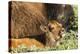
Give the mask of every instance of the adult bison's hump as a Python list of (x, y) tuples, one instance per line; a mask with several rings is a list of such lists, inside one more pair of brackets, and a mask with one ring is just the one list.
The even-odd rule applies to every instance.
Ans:
[(9, 9), (10, 7), (10, 13), (9, 13), (11, 17), (10, 16), (11, 20), (10, 22), (11, 24), (11, 37), (16, 38), (30, 36), (40, 35), (44, 33), (44, 32), (41, 31), (40, 26), (41, 25), (47, 25), (48, 23), (46, 16), (46, 12), (45, 9), (44, 4), (32, 3), (18, 2), (10, 2)]

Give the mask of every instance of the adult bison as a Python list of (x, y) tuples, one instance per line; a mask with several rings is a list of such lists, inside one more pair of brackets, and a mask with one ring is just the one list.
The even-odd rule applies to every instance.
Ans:
[[(59, 23), (57, 19), (60, 17), (57, 17), (61, 15), (60, 14), (64, 15), (63, 12), (66, 13), (64, 9), (66, 6), (67, 5), (63, 5), (59, 4), (59, 5), (54, 4), (40, 3), (33, 3), (25, 2), (15, 1), (11, 1), (13, 2), (9, 2), (9, 24), (10, 22), (9, 26), (10, 30), (9, 28), (9, 39), (18, 39), (22, 38), (20, 39), (25, 38), (33, 38), (47, 46), (54, 46), (58, 39), (59, 40), (62, 36), (63, 27), (61, 23)], [(51, 22), (50, 20), (49, 22), (49, 18), (55, 19), (55, 20)], [(60, 10), (57, 9), (61, 8), (60, 9)]]

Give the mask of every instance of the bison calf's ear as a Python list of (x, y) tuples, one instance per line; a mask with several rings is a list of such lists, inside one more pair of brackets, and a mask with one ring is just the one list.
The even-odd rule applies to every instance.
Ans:
[(49, 22), (48, 26), (50, 33), (53, 29), (54, 31), (54, 27), (51, 22), (50, 24)]
[(43, 32), (48, 32), (49, 30), (47, 26), (43, 25), (41, 25), (40, 28)]

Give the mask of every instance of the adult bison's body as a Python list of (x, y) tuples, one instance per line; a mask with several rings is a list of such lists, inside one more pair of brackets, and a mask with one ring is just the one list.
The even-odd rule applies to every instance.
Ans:
[[(10, 39), (14, 39), (19, 38), (17, 39), (24, 38), (33, 38), (41, 42), (42, 43), (48, 45), (46, 46), (51, 46), (55, 45), (55, 42), (59, 39), (61, 38), (61, 31), (63, 30), (62, 28), (62, 24), (59, 23), (57, 19), (60, 18), (60, 15), (64, 15), (64, 13), (65, 13), (69, 14), (66, 12), (65, 11), (66, 4), (65, 6), (60, 4), (58, 5), (53, 4), (41, 3), (31, 3), (23, 2), (13, 1), (9, 3), (9, 16), (10, 20), (9, 18), (10, 22), (9, 20), (10, 25), (9, 23), (10, 27), (9, 26), (10, 30), (9, 33), (10, 31), (9, 37), (10, 35)], [(57, 20), (51, 23), (49, 20), (49, 18), (50, 18)]]
[(12, 2), (11, 7), (11, 37), (16, 38), (24, 37), (29, 36), (33, 36), (43, 34), (43, 33), (40, 28), (40, 26), (41, 24), (46, 25), (48, 24), (47, 17), (45, 17), (46, 13), (45, 15), (45, 8), (43, 4), (37, 4), (39, 3), (34, 4), (36, 3), (32, 3), (18, 2)]

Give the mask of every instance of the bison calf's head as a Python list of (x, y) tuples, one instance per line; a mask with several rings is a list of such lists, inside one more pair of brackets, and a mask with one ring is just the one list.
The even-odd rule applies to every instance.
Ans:
[(50, 46), (51, 47), (55, 46), (57, 42), (61, 39), (64, 33), (64, 28), (61, 26), (63, 25), (56, 21), (50, 21), (48, 25), (48, 26), (41, 25), (40, 27), (43, 32), (45, 32), (46, 40), (46, 46)]

